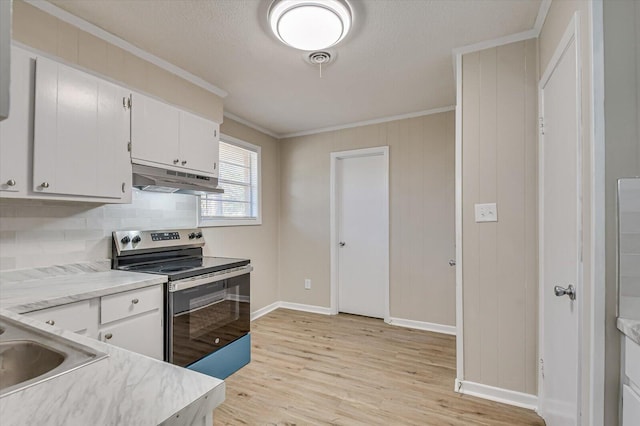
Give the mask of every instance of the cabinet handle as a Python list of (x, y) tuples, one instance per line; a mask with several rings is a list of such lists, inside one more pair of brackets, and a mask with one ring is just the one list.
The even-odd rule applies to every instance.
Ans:
[(14, 186), (16, 185), (16, 181), (14, 179), (10, 179), (5, 183), (9, 186)]
[(133, 305), (134, 304), (138, 304), (139, 302), (139, 300), (140, 299), (136, 298), (131, 301)]
[(125, 193), (125, 183), (123, 182), (121, 187), (122, 193)]
[(173, 164), (178, 164), (180, 160), (178, 159), (174, 159), (173, 162)]
[(104, 336), (106, 340), (108, 340), (112, 338), (113, 337), (112, 333), (106, 333), (108, 334), (104, 334), (106, 335)]
[(182, 161), (181, 163), (183, 166), (187, 164), (187, 161)]
[(214, 162), (213, 169), (216, 170), (217, 165), (218, 164)]
[(55, 321), (53, 320), (50, 320), (46, 321), (46, 324), (53, 325), (51, 326), (55, 325)]
[(49, 186), (50, 186), (48, 182), (44, 181), (46, 182), (43, 182), (40, 186), (43, 188), (49, 188)]

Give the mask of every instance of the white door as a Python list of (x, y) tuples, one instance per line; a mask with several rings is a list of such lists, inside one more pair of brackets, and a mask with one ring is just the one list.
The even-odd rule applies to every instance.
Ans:
[[(579, 372), (580, 368), (579, 350), (580, 340), (579, 325), (582, 290), (580, 275), (580, 225), (581, 205), (579, 200), (580, 188), (580, 100), (577, 39), (576, 35), (577, 27), (574, 19), (540, 83), (540, 108), (543, 120), (540, 141), (540, 305), (540, 327), (539, 412), (549, 426), (578, 425), (580, 414)], [(572, 296), (569, 287), (575, 291)]]
[(356, 151), (335, 159), (337, 237), (338, 301), (338, 311), (385, 319), (388, 309), (388, 236), (387, 158), (383, 151), (362, 150), (360, 154)]

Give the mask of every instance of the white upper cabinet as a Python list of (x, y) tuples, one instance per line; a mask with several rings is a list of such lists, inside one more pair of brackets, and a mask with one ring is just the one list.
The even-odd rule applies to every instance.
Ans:
[(179, 133), (181, 165), (188, 168), (208, 173), (213, 173), (216, 178), (218, 176), (219, 136), (218, 138), (219, 128), (218, 124), (185, 111), (180, 111), (180, 129)]
[(0, 197), (25, 197), (28, 188), (29, 164), (28, 149), (32, 134), (32, 102), (34, 86), (34, 74), (35, 60), (27, 52), (13, 48), (12, 52), (11, 73), (11, 102), (9, 118), (0, 123)]
[(33, 191), (38, 192), (115, 199), (130, 198), (130, 187), (131, 167), (128, 149), (130, 116), (124, 100), (128, 98), (129, 92), (125, 89), (86, 73), (44, 58), (38, 58), (36, 67), (33, 170)]
[(178, 171), (191, 171), (198, 174), (217, 177), (218, 157), (219, 125), (216, 123), (157, 100), (135, 92), (132, 96), (131, 127), (132, 149), (131, 156), (133, 161), (141, 164), (161, 166)]
[(155, 163), (175, 165), (179, 165), (179, 148), (177, 143), (179, 131), (179, 110), (172, 106), (154, 99), (137, 93), (132, 93), (131, 123), (132, 159), (144, 160)]

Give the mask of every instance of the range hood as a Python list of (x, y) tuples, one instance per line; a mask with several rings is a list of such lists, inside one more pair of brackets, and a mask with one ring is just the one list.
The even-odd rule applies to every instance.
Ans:
[(133, 173), (132, 186), (141, 190), (166, 193), (177, 193), (198, 195), (202, 195), (206, 193), (224, 193), (223, 189), (218, 187), (218, 179), (213, 177), (198, 175), (192, 173), (169, 170), (162, 168), (137, 164), (133, 164)]

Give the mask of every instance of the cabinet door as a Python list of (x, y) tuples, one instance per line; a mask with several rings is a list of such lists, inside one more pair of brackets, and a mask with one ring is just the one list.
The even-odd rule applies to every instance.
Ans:
[(33, 173), (33, 188), (35, 192), (119, 199), (126, 195), (126, 175), (121, 174), (128, 157), (128, 136), (129, 112), (123, 105), (122, 97), (128, 97), (128, 91), (91, 75), (44, 58), (37, 58), (36, 70)]
[(178, 166), (180, 161), (178, 144), (179, 136), (179, 110), (172, 106), (135, 92), (132, 96), (131, 117), (132, 158), (165, 165)]
[(218, 124), (185, 111), (180, 111), (180, 165), (191, 170), (201, 171), (210, 174), (217, 172), (218, 150)]
[(140, 316), (118, 322), (113, 325), (101, 328), (99, 340), (138, 353), (157, 359), (163, 360), (163, 331), (162, 316), (160, 310), (156, 310)]
[(25, 196), (27, 189), (29, 162), (28, 156), (30, 139), (32, 135), (32, 121), (33, 117), (31, 108), (34, 88), (34, 74), (35, 60), (25, 51), (13, 48), (12, 52), (11, 73), (11, 105), (9, 118), (0, 122), (0, 197)]
[(636, 393), (633, 389), (626, 385), (623, 385), (623, 396), (622, 398), (623, 414), (622, 426), (637, 426), (640, 419), (640, 395)]

